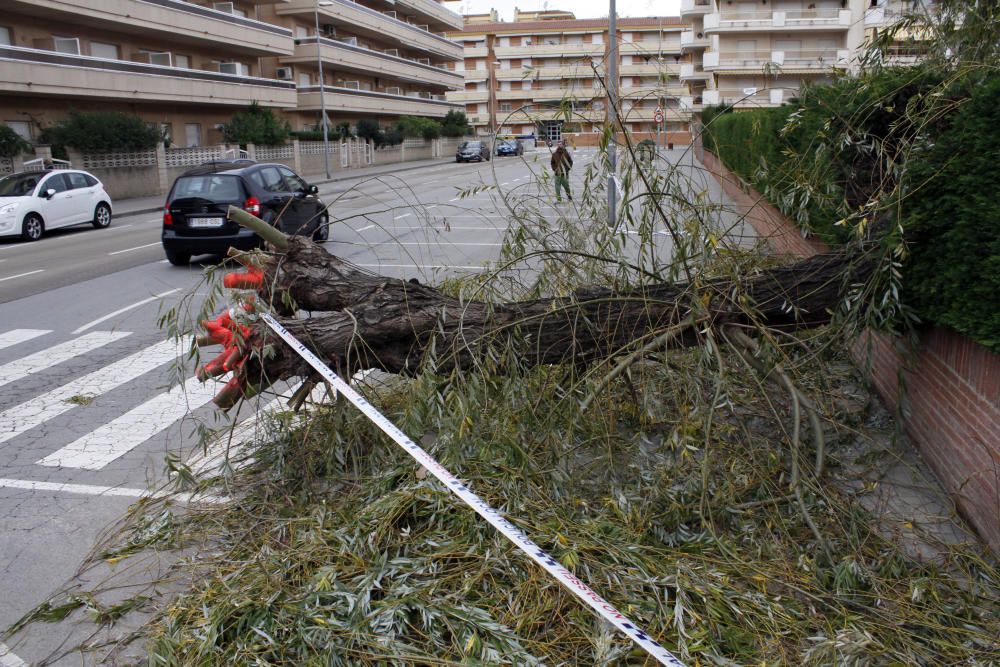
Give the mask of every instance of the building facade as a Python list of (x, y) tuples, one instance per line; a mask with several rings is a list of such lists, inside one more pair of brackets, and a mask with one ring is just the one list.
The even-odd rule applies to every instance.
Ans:
[[(465, 90), (447, 93), (448, 100), (462, 104), (476, 132), (484, 135), (495, 129), (501, 135), (533, 136), (557, 141), (564, 132), (595, 133), (603, 129), (608, 116), (606, 88), (610, 50), (607, 19), (574, 19), (569, 12), (546, 11), (525, 13), (516, 11), (513, 22), (498, 22), (495, 15), (468, 17), (465, 29), (448, 34), (464, 45), (464, 62), (454, 69), (464, 77)], [(618, 19), (618, 74), (623, 124), (632, 133), (682, 132), (687, 130), (691, 112), (680, 107), (680, 97), (687, 93), (678, 76), (684, 59), (679, 38), (684, 27), (678, 17)], [(655, 122), (654, 115), (658, 106), (664, 114), (662, 125)]]
[[(0, 120), (28, 139), (37, 140), (43, 129), (64, 117), (72, 109), (129, 111), (160, 127), (173, 146), (198, 146), (222, 142), (221, 125), (253, 101), (285, 114), (295, 130), (316, 128), (324, 101), (332, 125), (368, 117), (386, 123), (403, 114), (442, 117), (453, 107), (444, 99), (445, 90), (462, 87), (462, 79), (446, 66), (462, 59), (462, 47), (442, 34), (462, 26), (462, 18), (433, 0), (396, 0), (389, 12), (379, 0), (236, 0), (229, 2), (170, 0), (103, 0), (94, 3), (69, 0), (5, 0), (0, 20)], [(324, 66), (322, 87), (318, 76), (320, 57)]]

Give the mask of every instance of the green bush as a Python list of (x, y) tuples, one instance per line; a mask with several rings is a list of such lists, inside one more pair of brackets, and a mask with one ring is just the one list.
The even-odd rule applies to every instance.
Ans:
[(234, 115), (231, 121), (224, 126), (223, 133), (227, 142), (240, 144), (244, 146), (251, 143), (266, 146), (280, 145), (286, 142), (290, 135), (290, 126), (288, 122), (278, 117), (273, 110), (262, 107), (254, 100), (247, 110)]
[(57, 147), (69, 146), (84, 152), (104, 152), (146, 150), (153, 148), (162, 140), (161, 130), (154, 125), (149, 124), (137, 115), (114, 111), (86, 112), (70, 111), (68, 117), (45, 130), (45, 140)]
[(997, 165), (1000, 146), (1000, 79), (992, 79), (971, 87), (971, 98), (960, 106), (937, 136), (920, 144), (907, 162), (906, 189), (902, 203), (905, 237), (912, 253), (904, 269), (905, 299), (927, 320), (954, 328), (995, 350), (1000, 350), (1000, 202), (996, 197), (1000, 189), (1000, 169)]
[(0, 157), (11, 158), (18, 156), (31, 150), (31, 144), (23, 138), (12, 129), (6, 125), (0, 123)]
[(459, 137), (471, 134), (472, 129), (464, 112), (452, 110), (448, 112), (441, 122), (441, 135), (448, 137)]
[(411, 116), (403, 116), (394, 124), (394, 129), (400, 132), (407, 137), (420, 137), (427, 140), (435, 139), (441, 136), (442, 128), (442, 124), (431, 118)]

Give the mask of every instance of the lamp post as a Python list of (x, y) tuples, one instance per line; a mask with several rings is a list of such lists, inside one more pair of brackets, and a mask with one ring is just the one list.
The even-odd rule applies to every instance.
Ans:
[(607, 184), (608, 208), (608, 226), (612, 229), (616, 229), (616, 213), (617, 197), (616, 170), (617, 160), (616, 156), (615, 133), (617, 118), (618, 66), (619, 51), (617, 43), (616, 26), (616, 0), (610, 0), (609, 17), (609, 53), (607, 94), (612, 137), (608, 144), (609, 172)]
[(316, 0), (314, 6), (314, 11), (315, 31), (317, 55), (320, 97), (322, 120), (322, 127), (324, 150), (324, 162), (325, 174), (327, 179), (331, 178), (329, 159), (329, 139), (328, 122), (325, 101), (325, 86), (321, 46), (321, 40), (319, 26), (319, 15), (318, 11), (320, 6), (331, 6), (333, 3), (329, 0)]

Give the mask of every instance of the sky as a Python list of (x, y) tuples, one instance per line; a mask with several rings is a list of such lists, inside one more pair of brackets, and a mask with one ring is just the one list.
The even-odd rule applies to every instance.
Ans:
[[(446, 7), (463, 14), (488, 13), (491, 8), (496, 9), (503, 20), (510, 22), (513, 18), (513, 11), (515, 6), (524, 11), (534, 11), (546, 9), (571, 11), (579, 18), (595, 18), (609, 15), (609, 0), (457, 0), (445, 3)], [(680, 0), (615, 0), (618, 17), (669, 16), (677, 16), (679, 12)]]

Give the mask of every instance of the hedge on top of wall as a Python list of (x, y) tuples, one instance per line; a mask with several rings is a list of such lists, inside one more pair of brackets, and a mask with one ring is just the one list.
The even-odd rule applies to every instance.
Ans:
[(913, 67), (842, 78), (830, 85), (805, 87), (799, 99), (779, 108), (735, 112), (717, 107), (703, 113), (704, 145), (803, 229), (834, 245), (847, 241), (861, 224), (898, 243), (899, 228), (908, 254), (903, 267), (903, 299), (923, 320), (949, 326), (996, 350), (1000, 348), (1000, 206), (994, 196), (1000, 189), (1000, 132), (1000, 83), (995, 78), (957, 77), (950, 81), (928, 68)]

